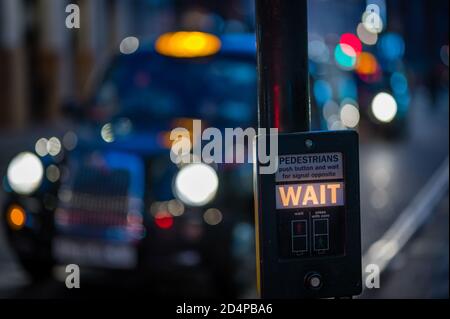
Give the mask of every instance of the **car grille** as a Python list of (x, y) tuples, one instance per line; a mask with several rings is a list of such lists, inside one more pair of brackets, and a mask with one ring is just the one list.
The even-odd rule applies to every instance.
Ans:
[(96, 225), (101, 226), (126, 225), (127, 221), (128, 205), (128, 198), (129, 175), (124, 171), (101, 172), (96, 169), (88, 168), (82, 168), (76, 176), (72, 187), (63, 188), (61, 191), (61, 204), (56, 216), (64, 223), (68, 223), (74, 225)]
[(127, 169), (126, 162), (120, 167), (114, 167), (93, 165), (87, 161), (79, 159), (69, 165), (67, 180), (62, 184), (59, 194), (59, 204), (55, 214), (55, 224), (59, 234), (68, 235), (75, 237), (103, 239), (128, 242), (139, 239), (143, 231), (142, 218), (142, 210), (143, 200), (132, 193), (133, 175), (131, 169)]

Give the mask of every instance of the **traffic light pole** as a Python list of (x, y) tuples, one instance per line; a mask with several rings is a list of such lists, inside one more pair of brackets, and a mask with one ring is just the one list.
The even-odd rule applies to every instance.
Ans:
[(280, 133), (305, 132), (310, 130), (310, 112), (308, 62), (307, 1), (303, 0), (256, 0), (256, 18), (257, 54), (259, 81), (258, 93), (259, 97), (258, 106), (259, 110), (258, 119), (260, 128), (278, 128)]
[(307, 15), (307, 0), (256, 0), (257, 59), (258, 63), (258, 119), (260, 129), (278, 128), (279, 134), (259, 134), (255, 142), (256, 155), (267, 150), (266, 138), (276, 136), (277, 153), (275, 173), (268, 172), (266, 164), (255, 161), (254, 171), (255, 201), (256, 268), (258, 292), (261, 298), (293, 299), (304, 298), (339, 298), (358, 295), (362, 290), (361, 248), (358, 133), (354, 131), (311, 132), (309, 89)]

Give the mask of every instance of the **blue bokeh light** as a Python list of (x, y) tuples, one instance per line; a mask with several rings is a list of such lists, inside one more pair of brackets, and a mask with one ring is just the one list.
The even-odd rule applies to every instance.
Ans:
[(323, 80), (319, 80), (314, 83), (314, 89), (313, 87), (314, 95), (314, 96), (319, 106), (321, 106), (331, 99), (333, 95), (333, 91), (331, 86), (327, 81)]
[(404, 40), (400, 34), (394, 33), (388, 33), (381, 37), (378, 45), (378, 49), (381, 56), (385, 59), (389, 61), (394, 61), (403, 58), (405, 51), (405, 44)]

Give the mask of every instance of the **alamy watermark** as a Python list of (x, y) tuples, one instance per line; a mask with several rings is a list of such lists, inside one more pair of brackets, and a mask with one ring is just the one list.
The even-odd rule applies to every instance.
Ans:
[(66, 10), (65, 10), (68, 14), (65, 21), (66, 27), (66, 28), (71, 29), (79, 29), (80, 27), (80, 9), (78, 5), (74, 4), (70, 4), (66, 6)]
[(65, 271), (68, 274), (65, 281), (65, 284), (68, 289), (75, 289), (73, 288), (79, 289), (80, 287), (80, 269), (78, 265), (74, 264), (70, 264), (66, 266)]
[(366, 288), (371, 289), (379, 289), (380, 287), (380, 269), (378, 265), (374, 264), (370, 264), (366, 266), (365, 271), (367, 274), (366, 278), (365, 283)]
[[(209, 127), (202, 131), (202, 124), (201, 120), (193, 120), (192, 131), (179, 127), (172, 130), (170, 134), (170, 139), (172, 142), (170, 157), (173, 163), (177, 164), (206, 163), (204, 164), (235, 163), (254, 163), (258, 160), (261, 174), (273, 174), (277, 171), (278, 165), (278, 128), (272, 128), (268, 129), (261, 128), (257, 130), (253, 128), (225, 128), (223, 136), (221, 129)], [(254, 143), (256, 143), (256, 152), (254, 152)]]

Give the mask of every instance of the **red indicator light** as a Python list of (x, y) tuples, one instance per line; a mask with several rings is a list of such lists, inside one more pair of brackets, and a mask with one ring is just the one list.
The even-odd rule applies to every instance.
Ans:
[(159, 212), (161, 213), (157, 213), (155, 217), (155, 222), (158, 227), (162, 229), (170, 229), (173, 225), (173, 217), (167, 212)]
[(304, 226), (303, 228), (304, 223), (297, 222), (296, 224), (295, 222), (295, 234), (298, 235), (304, 235)]

